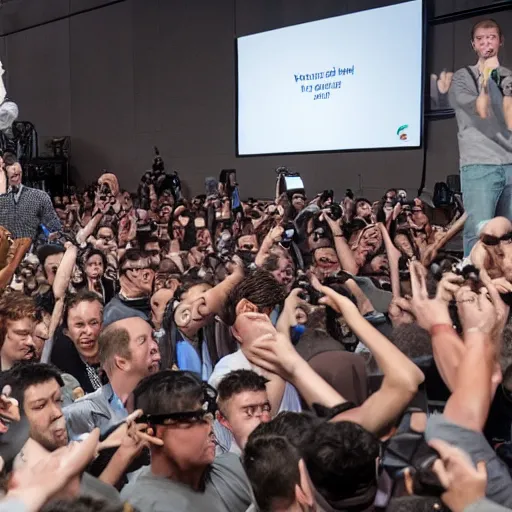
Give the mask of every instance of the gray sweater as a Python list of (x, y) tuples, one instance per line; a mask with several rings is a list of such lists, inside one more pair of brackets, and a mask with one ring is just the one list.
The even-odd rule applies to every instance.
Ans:
[(465, 508), (464, 512), (506, 512), (511, 510), (511, 509), (504, 507), (493, 502), (485, 498), (476, 502)]
[(489, 80), (489, 92), (492, 106), (490, 116), (486, 119), (481, 119), (476, 110), (476, 103), (479, 93), (475, 85), (475, 79), (478, 83), (480, 74), (477, 66), (472, 66), (473, 79), (466, 68), (460, 69), (454, 74), (449, 93), (450, 103), (455, 112), (459, 129), (458, 134), (460, 158), (460, 166), (479, 164), (490, 165), (497, 165), (512, 164), (512, 132), (508, 130), (504, 122), (502, 94), (494, 81)]
[(0, 225), (5, 227), (10, 231), (14, 238), (34, 238), (37, 232), (39, 225), (43, 224), (52, 232), (61, 230), (61, 223), (54, 209), (49, 196), (43, 191), (23, 186), (21, 186), (21, 190), (15, 195), (11, 192), (0, 195)]

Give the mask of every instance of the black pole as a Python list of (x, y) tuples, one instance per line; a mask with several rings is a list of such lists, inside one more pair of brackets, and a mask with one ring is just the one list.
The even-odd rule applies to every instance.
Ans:
[(508, 0), (498, 0), (500, 1), (495, 1), (486, 6), (478, 7), (432, 17), (428, 21), (428, 25), (436, 25), (453, 22), (478, 16), (486, 16), (498, 12), (512, 9), (512, 1)]
[[(35, 24), (31, 25), (15, 30), (7, 32), (1, 33), (0, 37), (3, 37), (18, 33), (35, 28), (43, 26), (59, 21), (71, 18), (80, 15), (95, 11), (104, 8), (117, 4), (125, 2), (127, 0), (110, 0), (112, 1), (103, 4), (69, 13), (69, 14), (57, 17)], [(1, 16), (1, 10), (0, 13)]]

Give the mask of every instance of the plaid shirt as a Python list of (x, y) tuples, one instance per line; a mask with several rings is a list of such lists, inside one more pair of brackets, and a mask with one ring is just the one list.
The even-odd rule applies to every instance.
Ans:
[(16, 195), (10, 190), (5, 194), (0, 194), (0, 225), (9, 230), (14, 238), (35, 238), (39, 225), (43, 224), (52, 232), (61, 230), (61, 223), (54, 209), (49, 196), (43, 191), (21, 185)]

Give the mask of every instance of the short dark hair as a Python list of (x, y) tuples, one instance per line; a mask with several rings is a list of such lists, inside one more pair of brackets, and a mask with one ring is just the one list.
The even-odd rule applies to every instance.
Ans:
[(343, 421), (341, 422), (323, 422), (314, 429), (308, 441), (303, 448), (305, 461), (312, 481), (318, 491), (329, 501), (333, 502), (352, 497), (357, 489), (369, 488), (373, 483), (376, 487), (376, 460), (380, 453), (380, 442), (373, 434), (354, 422)]
[(481, 28), (487, 29), (490, 28), (496, 28), (500, 39), (500, 41), (503, 37), (502, 29), (496, 20), (490, 18), (488, 19), (482, 20), (474, 24), (471, 31), (471, 41), (473, 41), (475, 36), (476, 31)]
[(63, 246), (55, 244), (46, 244), (42, 246), (37, 250), (37, 255), (40, 263), (43, 269), (43, 273), (46, 278), (47, 276), (46, 271), (44, 268), (45, 262), (48, 257), (57, 254), (65, 254), (65, 249)]
[(16, 155), (11, 152), (5, 152), (3, 155), (4, 164), (6, 167), (11, 166), (17, 163), (19, 163), (19, 161), (16, 156)]
[(12, 396), (18, 400), (21, 406), (23, 404), (25, 391), (32, 386), (45, 383), (54, 379), (61, 388), (65, 385), (61, 376), (61, 372), (54, 366), (49, 364), (36, 362), (23, 361), (14, 365), (3, 377), (3, 384), (9, 384), (12, 389)]
[(237, 284), (230, 292), (223, 308), (223, 320), (229, 325), (234, 325), (236, 318), (236, 307), (241, 300), (245, 298), (256, 306), (260, 311), (267, 308), (272, 308), (283, 303), (287, 296), (285, 287), (276, 280), (271, 273), (265, 270), (258, 268), (249, 274), (246, 279)]
[(213, 286), (211, 282), (197, 276), (197, 273), (188, 274), (181, 277), (181, 283), (176, 290), (174, 295), (177, 300), (181, 300), (184, 294), (196, 286), (205, 284), (209, 286)]
[(82, 259), (82, 263), (84, 268), (84, 271), (88, 260), (92, 257), (95, 256), (100, 256), (103, 264), (104, 270), (106, 270), (108, 263), (107, 258), (104, 252), (99, 249), (93, 248), (91, 249), (85, 253)]
[(217, 388), (219, 408), (222, 410), (222, 405), (224, 404), (235, 395), (248, 391), (252, 391), (256, 392), (261, 391), (266, 391), (266, 384), (270, 381), (251, 370), (242, 369), (232, 371), (225, 376), (219, 383)]
[(184, 412), (196, 409), (198, 404), (204, 400), (204, 394), (201, 380), (195, 373), (188, 371), (182, 371), (164, 370), (155, 374), (145, 377), (137, 386), (133, 392), (134, 402), (135, 409), (142, 409), (145, 414), (151, 414), (155, 415), (176, 412)]
[[(122, 257), (120, 258), (118, 267), (119, 269), (119, 274), (121, 275), (125, 273), (127, 269), (123, 269), (124, 264), (128, 261), (137, 261), (148, 257), (144, 251), (135, 248), (131, 248), (126, 250)], [(106, 227), (112, 227), (110, 226), (103, 226)]]
[(101, 297), (95, 292), (91, 291), (87, 289), (83, 289), (76, 293), (66, 295), (63, 316), (63, 327), (66, 328), (68, 327), (68, 316), (71, 309), (75, 307), (79, 304), (83, 302), (97, 302), (101, 305), (102, 311), (104, 305)]
[(128, 508), (128, 509), (123, 505), (110, 503), (105, 500), (96, 499), (89, 496), (81, 496), (70, 500), (58, 500), (52, 501), (46, 505), (41, 510), (41, 512), (67, 512), (71, 511), (76, 512), (127, 512), (134, 509)]
[(296, 485), (300, 484), (300, 477), (299, 464), (301, 457), (299, 452), (285, 437), (272, 434), (268, 435), (250, 436), (245, 448), (242, 460), (245, 471), (253, 489), (256, 502), (261, 512), (271, 512), (274, 504), (278, 501), (288, 508), (294, 502)]
[(324, 422), (314, 414), (306, 411), (300, 412), (282, 411), (269, 422), (258, 425), (255, 430), (251, 433), (251, 437), (255, 437), (269, 435), (276, 435), (285, 437), (302, 453), (303, 448), (308, 441), (315, 427)]

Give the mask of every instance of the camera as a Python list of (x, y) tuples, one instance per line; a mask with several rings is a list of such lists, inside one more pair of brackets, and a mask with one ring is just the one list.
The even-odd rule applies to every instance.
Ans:
[(280, 244), (282, 246), (286, 248), (289, 248), (294, 239), (294, 238), (296, 234), (296, 229), (294, 224), (291, 220), (284, 226), (284, 230)]
[(343, 215), (343, 213), (342, 209), (340, 205), (336, 203), (332, 203), (329, 207), (329, 214), (331, 218), (335, 220), (339, 220)]
[(400, 196), (397, 201), (398, 202), (402, 205), (402, 209), (407, 210), (409, 210), (413, 208), (415, 204), (414, 200), (410, 201), (406, 199), (408, 198)]
[(479, 269), (472, 265), (465, 265), (462, 269), (455, 267), (454, 272), (455, 274), (460, 275), (464, 278), (463, 286), (469, 286), (474, 293), (479, 293), (481, 288), (485, 286), (480, 279), (479, 273)]
[(279, 195), (286, 192), (290, 197), (295, 193), (301, 193), (305, 194), (305, 190), (303, 181), (299, 173), (292, 171), (286, 167), (282, 166), (276, 168), (275, 171), (278, 176), (278, 185)]
[(311, 305), (318, 305), (319, 300), (323, 295), (315, 289), (311, 284), (307, 276), (304, 272), (299, 272), (298, 277), (293, 287), (302, 289), (299, 295), (301, 299), (305, 300), (307, 302)]
[(394, 479), (398, 478), (406, 468), (410, 468), (413, 481), (414, 494), (421, 496), (427, 496), (440, 497), (445, 490), (432, 468), (434, 463), (439, 457), (438, 453), (428, 445), (423, 433), (412, 430), (411, 425), (412, 414), (424, 412), (420, 409), (415, 407), (409, 407), (403, 417), (397, 433), (386, 442), (382, 459), (382, 465), (390, 477)]
[(149, 223), (140, 225), (137, 226), (137, 234), (150, 234), (158, 230), (158, 226), (156, 222), (152, 220)]

